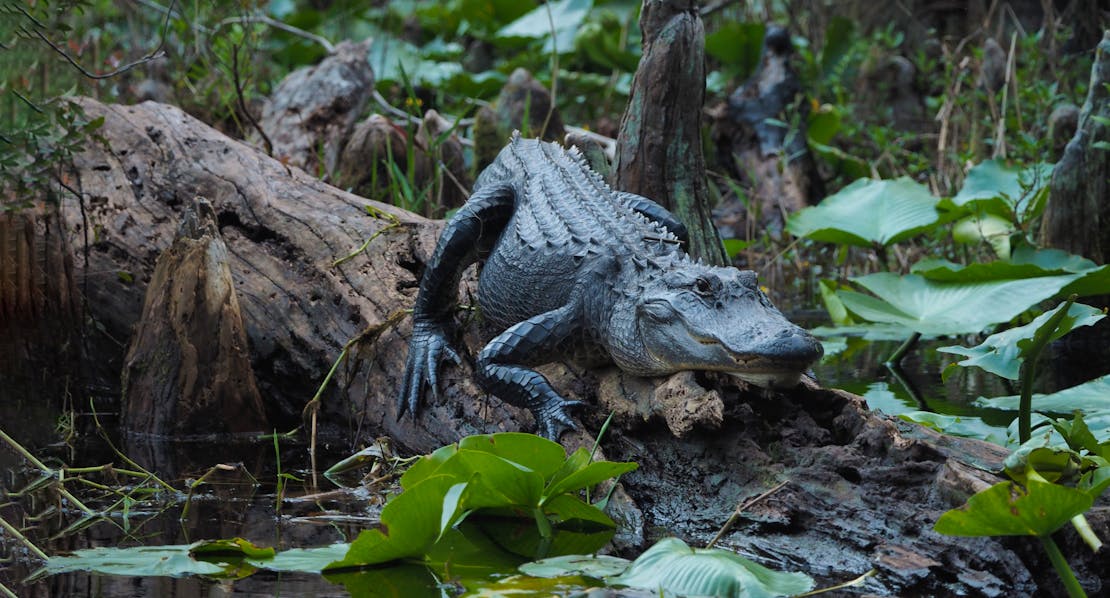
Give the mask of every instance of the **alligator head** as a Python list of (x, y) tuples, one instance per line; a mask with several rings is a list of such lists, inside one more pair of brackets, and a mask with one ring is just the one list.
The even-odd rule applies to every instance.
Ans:
[(823, 353), (820, 343), (805, 330), (787, 320), (771, 303), (758, 286), (755, 273), (734, 268), (713, 267), (686, 262), (680, 266), (658, 270), (646, 280), (641, 279), (641, 290), (629, 298), (634, 316), (624, 329), (637, 339), (638, 363), (651, 365), (639, 373), (657, 375), (686, 370), (709, 370), (726, 372), (760, 387), (791, 387), (797, 385), (801, 376)]

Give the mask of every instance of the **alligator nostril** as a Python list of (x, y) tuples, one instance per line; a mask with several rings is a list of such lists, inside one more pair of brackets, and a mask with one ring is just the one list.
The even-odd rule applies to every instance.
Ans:
[(777, 339), (774, 343), (775, 351), (780, 357), (800, 361), (815, 361), (823, 355), (823, 349), (821, 343), (815, 338), (802, 330), (801, 334), (794, 332)]

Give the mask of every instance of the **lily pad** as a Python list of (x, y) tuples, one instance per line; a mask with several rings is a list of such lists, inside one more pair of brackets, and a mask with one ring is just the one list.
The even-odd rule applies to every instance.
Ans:
[(859, 179), (833, 195), (825, 198), (819, 205), (803, 209), (792, 215), (787, 224), (787, 230), (795, 235), (833, 243), (870, 247), (876, 245), (885, 246), (922, 232), (940, 222), (941, 214), (937, 209), (938, 201), (925, 186), (906, 177), (892, 180)]
[(760, 598), (800, 594), (813, 589), (814, 580), (804, 573), (786, 573), (773, 571), (727, 550), (715, 549), (693, 549), (677, 538), (667, 538), (658, 542), (634, 561), (624, 574), (607, 580), (610, 584), (643, 588), (660, 594)]
[(553, 578), (577, 575), (596, 578), (602, 578), (619, 575), (627, 569), (631, 562), (625, 559), (608, 555), (565, 555), (567, 556), (553, 557), (531, 562), (520, 566), (520, 571), (525, 574), (536, 577)]
[(874, 293), (875, 297), (852, 291), (839, 291), (838, 294), (849, 311), (866, 320), (900, 325), (923, 334), (951, 334), (979, 332), (994, 324), (1008, 321), (1040, 302), (1059, 294), (1062, 289), (1082, 275), (1075, 274), (1040, 277), (1027, 279), (991, 280), (972, 282), (943, 282), (932, 280), (913, 274), (902, 276), (891, 273), (877, 273), (852, 279), (857, 284)]

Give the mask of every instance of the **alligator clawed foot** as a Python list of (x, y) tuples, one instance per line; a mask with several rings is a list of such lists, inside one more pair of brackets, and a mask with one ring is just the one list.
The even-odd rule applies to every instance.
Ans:
[(562, 434), (568, 431), (578, 429), (567, 410), (578, 408), (586, 404), (581, 401), (553, 397), (544, 402), (534, 413), (539, 434), (551, 440), (558, 442)]
[(434, 400), (438, 400), (438, 374), (439, 364), (446, 359), (457, 365), (462, 362), (459, 355), (448, 343), (442, 326), (421, 322), (414, 324), (413, 334), (407, 359), (406, 372), (398, 402), (397, 419), (409, 411), (415, 416), (418, 412), (425, 385), (429, 386)]

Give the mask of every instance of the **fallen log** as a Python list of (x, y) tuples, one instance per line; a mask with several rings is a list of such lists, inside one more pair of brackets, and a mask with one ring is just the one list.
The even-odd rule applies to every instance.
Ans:
[[(358, 338), (322, 395), (318, 421), (329, 438), (353, 444), (386, 434), (407, 451), (424, 452), (468, 434), (532, 428), (531, 415), (477, 390), (469, 368), (484, 337), (479, 325), (462, 325), (463, 366), (443, 370), (439, 400), (430, 400), (418, 417), (397, 418), (397, 398), (411, 324), (397, 312), (411, 306), (423, 264), (429, 259), (442, 224), (341, 191), (219, 133), (173, 107), (152, 103), (115, 107), (83, 99), (89, 117), (104, 116), (105, 146), (91, 147), (75, 160), (78, 190), (86, 203), (87, 225), (97, 232), (85, 258), (81, 247), (86, 225), (74, 197), (61, 209), (79, 281), (88, 281), (87, 311), (100, 324), (88, 341), (97, 360), (122, 366), (123, 346), (138, 320), (157, 257), (170, 245), (183, 211), (197, 194), (209, 198), (227, 248), (228, 266), (241, 308), (255, 377), (270, 419), (291, 428), (350, 339)], [(931, 531), (938, 515), (997, 478), (977, 466), (998, 466), (1003, 452), (982, 442), (956, 440), (869, 412), (859, 397), (810, 385), (788, 392), (766, 392), (712, 375), (684, 373), (667, 380), (638, 379), (615, 370), (581, 371), (557, 364), (544, 367), (556, 388), (596, 406), (581, 413), (581, 432), (563, 437), (567, 445), (589, 444), (610, 410), (617, 414), (603, 448), (606, 458), (638, 460), (640, 469), (622, 479), (626, 493), (614, 509), (617, 518), (630, 524), (617, 546), (632, 551), (664, 534), (677, 534), (696, 543), (712, 537), (740, 502), (785, 481), (784, 488), (746, 511), (719, 543), (775, 568), (806, 571), (828, 581), (842, 581), (876, 568), (864, 589), (875, 594), (959, 594), (997, 596), (1058, 591), (1039, 547), (1023, 540), (947, 538)], [(1079, 546), (1072, 532), (1064, 531), (1064, 550), (1093, 594), (1110, 578), (1109, 563)], [(1087, 514), (1094, 528), (1106, 536), (1110, 521), (1105, 508)], [(462, 305), (472, 304), (473, 280), (470, 276), (459, 293)], [(460, 309), (459, 319), (469, 320), (472, 310)]]

